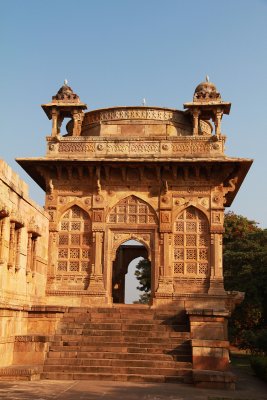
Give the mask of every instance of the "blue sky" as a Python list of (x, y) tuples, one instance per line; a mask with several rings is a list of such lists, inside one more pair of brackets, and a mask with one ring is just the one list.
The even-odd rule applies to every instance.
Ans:
[(228, 137), (226, 151), (229, 156), (255, 158), (254, 163), (231, 209), (259, 222), (263, 227), (267, 227), (267, 187), (266, 183), (267, 119), (266, 101), (267, 91), (267, 0), (226, 0), (222, 1), (196, 0), (191, 1), (157, 0), (63, 0), (23, 0), (1, 1), (0, 32), (1, 61), (0, 65), (1, 81), (1, 156), (29, 183), (31, 196), (42, 205), (44, 198), (43, 194), (14, 161), (15, 157), (41, 156), (45, 154), (45, 136), (50, 134), (50, 123), (39, 105), (49, 101), (67, 77), (70, 85), (90, 109), (119, 105), (140, 105), (144, 96), (148, 105), (162, 106), (181, 109), (184, 102), (191, 100), (196, 86), (208, 74), (221, 93), (224, 100), (232, 102), (231, 115), (224, 117), (222, 130)]

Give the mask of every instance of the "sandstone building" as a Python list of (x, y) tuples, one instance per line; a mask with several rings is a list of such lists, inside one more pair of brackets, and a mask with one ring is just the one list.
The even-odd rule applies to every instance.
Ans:
[[(185, 111), (156, 107), (116, 107), (85, 112), (87, 107), (65, 82), (51, 102), (42, 106), (48, 118), (52, 120), (52, 133), (47, 138), (47, 152), (44, 158), (18, 158), (18, 162), (46, 193), (44, 211), (29, 199), (26, 186), (2, 160), (1, 166), (0, 217), (1, 344), (2, 355), (0, 373), (3, 379), (11, 376), (71, 379), (184, 380), (200, 386), (233, 387), (233, 377), (227, 372), (228, 362), (227, 319), (235, 305), (243, 297), (238, 293), (226, 293), (223, 285), (222, 240), (225, 207), (230, 206), (251, 164), (252, 160), (227, 157), (224, 152), (225, 137), (221, 131), (222, 115), (229, 114), (231, 104), (223, 101), (214, 84), (207, 81), (197, 86), (192, 102), (184, 103)], [(125, 277), (129, 262), (138, 256), (148, 258), (151, 263), (151, 304), (147, 306), (125, 306)], [(117, 349), (111, 358), (110, 349), (88, 351), (87, 335), (91, 344), (112, 342)], [(124, 244), (132, 238), (141, 244), (135, 248)], [(134, 357), (133, 345), (148, 356)], [(61, 131), (67, 117), (66, 132)], [(72, 360), (74, 346), (76, 363)]]

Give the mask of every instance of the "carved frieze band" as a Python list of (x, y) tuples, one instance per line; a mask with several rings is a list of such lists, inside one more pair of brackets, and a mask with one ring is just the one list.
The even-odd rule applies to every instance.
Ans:
[(122, 120), (134, 119), (155, 120), (168, 121), (177, 122), (181, 122), (182, 117), (181, 117), (180, 113), (174, 111), (170, 111), (154, 109), (146, 109), (148, 108), (142, 109), (137, 108), (135, 109), (115, 109), (108, 111), (103, 111), (91, 112), (89, 115), (89, 119), (90, 123), (96, 123), (101, 121)]
[(68, 143), (64, 142), (66, 143), (59, 143), (58, 150), (58, 152), (63, 153), (61, 152), (71, 153), (75, 153), (79, 152), (86, 153), (93, 153), (95, 150), (95, 144), (93, 143), (86, 143), (72, 142)]
[[(58, 145), (58, 153), (98, 153), (102, 155), (107, 154), (115, 155), (116, 154), (153, 154), (157, 153), (162, 155), (177, 154), (191, 155), (192, 154), (209, 154), (215, 152), (223, 152), (223, 141), (212, 142), (206, 138), (191, 139), (187, 140), (183, 139), (183, 140), (166, 142), (156, 141), (132, 141), (115, 141), (104, 142), (89, 141), (85, 142), (84, 140), (76, 139), (77, 141), (62, 140)], [(52, 151), (55, 151), (54, 146)]]

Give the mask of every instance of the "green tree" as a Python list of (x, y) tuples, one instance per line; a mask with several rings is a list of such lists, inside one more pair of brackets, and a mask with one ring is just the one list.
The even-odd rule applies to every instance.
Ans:
[[(262, 329), (266, 328), (267, 314), (267, 230), (259, 228), (257, 223), (242, 216), (231, 213), (227, 213), (225, 217), (224, 251), (223, 255), (224, 265), (224, 281), (226, 290), (236, 290), (245, 292), (245, 299), (235, 310), (230, 320), (229, 327), (230, 337), (232, 341), (241, 346), (249, 348), (249, 342), (248, 338), (254, 338), (251, 342), (255, 342), (255, 337), (258, 331), (261, 336)], [(252, 330), (255, 335), (251, 335)]]
[(151, 286), (151, 264), (149, 260), (148, 259), (144, 259), (139, 261), (136, 267), (135, 275), (140, 285), (136, 288), (139, 290), (144, 293), (141, 294), (139, 300), (136, 302), (139, 303), (144, 304), (148, 304), (150, 300)]

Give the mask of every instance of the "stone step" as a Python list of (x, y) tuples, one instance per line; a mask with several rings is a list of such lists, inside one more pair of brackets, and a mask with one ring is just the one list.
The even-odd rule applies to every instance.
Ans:
[(99, 335), (97, 336), (90, 336), (86, 337), (81, 335), (82, 336), (71, 335), (62, 336), (57, 338), (50, 343), (53, 345), (84, 345), (102, 343), (118, 343), (126, 345), (130, 345), (134, 344), (139, 345), (144, 345), (146, 344), (150, 346), (154, 345), (155, 346), (157, 345), (163, 348), (172, 345), (179, 345), (185, 342), (189, 343), (189, 336), (179, 336), (169, 337), (161, 338), (163, 337), (131, 336), (123, 336), (119, 335), (111, 336), (107, 335), (103, 336)]
[(152, 308), (147, 305), (139, 305), (137, 304), (133, 305), (127, 304), (129, 305), (123, 305), (115, 304), (111, 307), (70, 307), (65, 311), (65, 315), (76, 313), (74, 314), (88, 314), (92, 313), (105, 314), (115, 313), (113, 314), (123, 314), (127, 313), (148, 315), (152, 314), (157, 315), (162, 315), (166, 316), (173, 315), (184, 315), (185, 313), (183, 308), (179, 309), (175, 308), (164, 308), (158, 309)]
[(135, 314), (131, 312), (128, 314), (116, 314), (112, 313), (108, 314), (100, 314), (96, 313), (88, 314), (90, 313), (84, 314), (65, 314), (62, 318), (62, 322), (88, 322), (92, 321), (96, 322), (103, 321), (103, 322), (108, 321), (121, 322), (126, 323), (130, 320), (137, 321), (137, 323), (154, 323), (154, 322), (170, 324), (175, 323), (183, 323), (187, 321), (187, 316), (181, 316), (169, 315), (169, 316), (150, 314), (152, 315)]
[(123, 337), (125, 338), (130, 337), (140, 338), (143, 337), (152, 338), (160, 336), (161, 339), (173, 337), (177, 338), (188, 337), (190, 332), (170, 331), (165, 330), (160, 332), (156, 329), (148, 332), (144, 330), (114, 330), (116, 329), (111, 330), (93, 329), (95, 330), (89, 329), (69, 329), (65, 328), (60, 330), (62, 331), (56, 336), (66, 337), (73, 336), (94, 337), (92, 336)]
[(125, 326), (133, 324), (139, 326), (143, 325), (148, 326), (148, 325), (153, 326), (164, 326), (168, 327), (179, 326), (185, 327), (189, 332), (190, 328), (187, 319), (176, 319), (170, 320), (158, 319), (136, 318), (133, 316), (126, 318), (128, 319), (122, 318), (115, 318), (107, 316), (104, 318), (99, 317), (96, 319), (89, 318), (88, 316), (80, 316), (78, 317), (63, 317), (61, 321), (61, 326), (68, 326), (72, 324), (76, 327), (79, 328), (87, 324), (94, 324), (98, 325), (103, 324), (107, 325), (120, 324), (121, 326)]
[(80, 312), (72, 313), (65, 313), (63, 317), (63, 320), (69, 317), (91, 319), (100, 320), (100, 319), (104, 320), (108, 318), (109, 319), (132, 319), (149, 320), (154, 319), (155, 315), (155, 313), (150, 311), (146, 312), (145, 311), (141, 312), (133, 312), (133, 310), (122, 312), (114, 312), (113, 310), (105, 313), (101, 312), (98, 312), (94, 310), (95, 311), (93, 311), (89, 313), (78, 313)]
[(150, 375), (178, 376), (186, 375), (192, 368), (173, 368), (175, 367), (167, 368), (161, 368), (130, 366), (126, 365), (122, 366), (85, 366), (61, 365), (44, 365), (43, 372), (52, 372), (77, 373), (82, 373), (115, 374), (127, 374)]
[(178, 324), (169, 325), (148, 323), (150, 324), (142, 323), (135, 323), (131, 321), (130, 323), (116, 322), (118, 323), (110, 322), (106, 322), (100, 323), (92, 322), (76, 323), (78, 322), (61, 323), (60, 328), (60, 334), (65, 333), (65, 330), (71, 330), (79, 332), (82, 328), (84, 334), (88, 330), (102, 330), (113, 331), (111, 330), (120, 331), (142, 331), (151, 332), (149, 331), (158, 332), (168, 332), (172, 331), (183, 332), (188, 330), (186, 325), (176, 325)]
[(146, 306), (135, 307), (118, 305), (118, 307), (93, 309), (72, 307), (63, 317), (58, 327), (58, 332), (50, 343), (50, 347), (42, 375), (42, 379), (55, 379), (120, 380), (142, 382), (184, 382), (191, 379), (192, 371), (192, 358), (190, 340), (190, 331), (185, 314), (174, 310), (154, 310)]
[(127, 374), (98, 373), (74, 373), (52, 372), (46, 372), (41, 374), (41, 379), (60, 380), (81, 380), (106, 381), (137, 382), (165, 383), (163, 382), (184, 383), (192, 383), (191, 372), (190, 371), (181, 376), (169, 376), (157, 375)]
[(89, 320), (91, 319), (100, 320), (112, 319), (117, 320), (139, 319), (140, 321), (145, 320), (149, 321), (150, 320), (160, 320), (168, 322), (177, 321), (183, 321), (187, 320), (186, 313), (181, 313), (169, 312), (167, 313), (151, 311), (151, 310), (137, 312), (132, 309), (121, 312), (116, 312), (110, 309), (106, 313), (95, 310), (86, 313), (80, 312), (65, 313), (63, 317), (63, 321), (72, 321), (78, 318), (78, 319), (83, 318)]
[(162, 354), (169, 354), (173, 355), (184, 354), (190, 354), (191, 349), (188, 343), (183, 343), (179, 345), (175, 344), (172, 346), (169, 345), (163, 348), (158, 346), (157, 344), (152, 345), (142, 344), (128, 344), (130, 345), (119, 343), (105, 343), (97, 344), (93, 343), (89, 343), (86, 345), (82, 345), (78, 344), (74, 345), (51, 345), (50, 351), (63, 352), (69, 351), (84, 352), (109, 352), (132, 353), (139, 353)]
[(61, 367), (66, 366), (71, 366), (75, 369), (77, 366), (81, 367), (85, 366), (96, 367), (128, 367), (126, 368), (135, 367), (146, 367), (150, 369), (155, 368), (161, 369), (172, 368), (176, 369), (179, 368), (189, 368), (193, 365), (189, 362), (183, 362), (167, 361), (163, 360), (159, 361), (151, 360), (135, 360), (127, 359), (129, 360), (121, 359), (103, 359), (97, 358), (93, 359), (85, 358), (62, 358), (58, 359), (48, 358), (45, 364), (47, 366), (57, 366)]
[(48, 354), (48, 359), (65, 359), (69, 358), (73, 360), (74, 359), (83, 359), (87, 358), (91, 359), (95, 359), (97, 358), (103, 360), (103, 359), (130, 360), (136, 360), (159, 361), (176, 361), (191, 362), (191, 354), (184, 354), (174, 355), (168, 354), (132, 353), (106, 352), (93, 352), (71, 351), (50, 351)]

